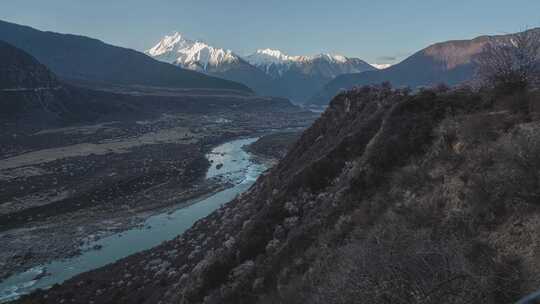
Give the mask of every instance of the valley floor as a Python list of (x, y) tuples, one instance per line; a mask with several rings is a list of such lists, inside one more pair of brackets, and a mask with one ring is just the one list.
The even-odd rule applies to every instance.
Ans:
[(78, 255), (85, 244), (138, 225), (146, 218), (173, 206), (177, 208), (190, 199), (208, 195), (226, 187), (228, 182), (217, 179), (204, 179), (206, 171), (210, 164), (205, 156), (211, 147), (228, 140), (283, 127), (302, 127), (306, 122), (287, 119), (251, 119), (247, 114), (240, 118), (235, 114), (229, 113), (220, 115), (165, 114), (158, 119), (133, 122), (114, 122), (83, 126), (43, 130), (21, 138), (14, 134), (11, 144), (4, 145), (0, 159), (0, 253), (0, 281), (10, 275), (50, 261)]

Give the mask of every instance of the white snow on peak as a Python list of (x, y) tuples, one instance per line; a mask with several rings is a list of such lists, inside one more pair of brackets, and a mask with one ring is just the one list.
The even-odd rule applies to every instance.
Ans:
[(340, 55), (333, 55), (325, 53), (319, 54), (312, 56), (290, 56), (286, 54), (279, 50), (271, 49), (258, 49), (255, 53), (248, 56), (245, 58), (252, 64), (258, 66), (258, 65), (277, 64), (300, 62), (307, 62), (312, 61), (316, 59), (324, 59), (333, 62), (345, 63), (348, 59), (347, 57)]
[(274, 78), (279, 78), (291, 70), (302, 73), (309, 73), (312, 69), (305, 66), (324, 64), (325, 73), (329, 76), (334, 77), (340, 74), (359, 72), (365, 70), (365, 66), (355, 58), (349, 58), (344, 56), (325, 53), (309, 56), (291, 56), (277, 49), (260, 49), (248, 56), (242, 58), (230, 50), (213, 47), (202, 41), (188, 39), (180, 33), (176, 32), (171, 35), (166, 36), (153, 47), (145, 52), (158, 60), (174, 64), (189, 69), (201, 72), (211, 73), (217, 71), (222, 71), (228, 67), (237, 64), (244, 64), (244, 60)]
[(326, 54), (332, 59), (335, 61), (343, 63), (347, 61), (348, 59), (348, 58), (342, 55), (332, 55)]
[(169, 36), (165, 36), (159, 43), (152, 48), (148, 50), (147, 51), (147, 55), (148, 54), (155, 57), (156, 56), (160, 56), (168, 52), (169, 52), (173, 51), (175, 47), (178, 47), (178, 44), (183, 42), (184, 40), (182, 36), (179, 32), (175, 32), (175, 33)]
[(255, 65), (278, 64), (288, 62), (293, 59), (279, 50), (271, 49), (260, 49), (253, 54), (246, 57), (246, 58), (251, 64)]
[(268, 74), (275, 75), (282, 75), (293, 66), (312, 63), (313, 61), (322, 59), (331, 63), (342, 64), (349, 62), (349, 58), (341, 55), (333, 55), (325, 53), (309, 56), (290, 56), (279, 50), (273, 49), (259, 49), (254, 53), (244, 58), (246, 61), (264, 71)]
[(158, 60), (178, 65), (190, 69), (204, 72), (211, 66), (217, 66), (224, 63), (231, 63), (238, 62), (240, 57), (236, 55), (230, 50), (220, 48), (216, 48), (201, 41), (187, 39), (181, 34), (177, 32), (169, 36), (166, 36), (152, 48), (146, 51), (147, 54)]
[(392, 64), (388, 63), (379, 64), (375, 63), (371, 63), (369, 64), (379, 70), (388, 68), (392, 66)]

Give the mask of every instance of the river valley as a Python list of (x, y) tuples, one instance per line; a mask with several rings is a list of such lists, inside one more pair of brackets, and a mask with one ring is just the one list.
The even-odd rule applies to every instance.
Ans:
[(81, 248), (82, 254), (71, 258), (56, 260), (50, 263), (34, 267), (29, 270), (10, 276), (0, 284), (0, 300), (5, 301), (39, 288), (46, 288), (70, 278), (77, 274), (103, 266), (131, 254), (151, 248), (164, 241), (172, 239), (188, 228), (197, 220), (207, 215), (250, 187), (256, 179), (266, 168), (263, 164), (254, 162), (251, 155), (244, 151), (243, 147), (255, 141), (257, 138), (246, 138), (231, 141), (220, 145), (212, 149), (206, 156), (211, 165), (206, 175), (206, 179), (217, 179), (227, 183), (228, 187), (209, 196), (182, 202), (169, 208), (165, 211), (151, 216), (135, 227), (103, 238), (96, 241), (87, 243)]

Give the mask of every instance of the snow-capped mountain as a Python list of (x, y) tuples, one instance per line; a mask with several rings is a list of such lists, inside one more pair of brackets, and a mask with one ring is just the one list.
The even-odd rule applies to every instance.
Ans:
[(386, 69), (392, 66), (392, 64), (388, 63), (376, 64), (378, 63), (370, 63), (370, 65), (371, 65), (377, 69), (379, 70)]
[(347, 62), (347, 57), (339, 55), (333, 55), (324, 53), (312, 56), (290, 56), (286, 54), (279, 50), (269, 49), (259, 49), (255, 53), (248, 56), (246, 58), (249, 62), (257, 66), (261, 65), (280, 64), (304, 63), (312, 61), (319, 58), (322, 58), (331, 62), (342, 63)]
[(228, 64), (237, 64), (241, 61), (240, 57), (236, 55), (230, 50), (220, 48), (216, 48), (201, 41), (196, 41), (187, 39), (181, 34), (177, 32), (172, 35), (166, 36), (156, 45), (145, 53), (158, 60), (178, 65), (185, 68), (202, 72), (209, 72), (221, 65)]
[(286, 97), (297, 103), (303, 103), (327, 83), (339, 75), (374, 70), (374, 67), (357, 58), (350, 58), (340, 55), (320, 54), (312, 56), (290, 56), (278, 50), (270, 49), (261, 49), (246, 57), (242, 57), (227, 49), (215, 47), (201, 41), (188, 39), (178, 32), (165, 37), (145, 53), (155, 59), (214, 76), (243, 83), (259, 94)]
[(286, 96), (275, 80), (262, 71), (247, 62), (239, 56), (230, 50), (212, 46), (204, 42), (189, 39), (177, 32), (171, 35), (166, 36), (153, 47), (144, 53), (158, 60), (176, 65), (180, 67), (205, 73), (214, 76), (242, 83), (248, 86), (260, 95), (282, 96)]
[(302, 103), (310, 97), (327, 83), (339, 75), (353, 73), (358, 73), (366, 71), (375, 70), (375, 68), (367, 63), (357, 58), (349, 58), (341, 55), (321, 54), (310, 56), (290, 56), (278, 50), (270, 49), (261, 49), (250, 55), (245, 57), (246, 61), (257, 67), (279, 82), (282, 86), (287, 88), (290, 93), (288, 97), (295, 101)]
[[(317, 64), (326, 64), (330, 68), (325, 71), (325, 76), (333, 78), (345, 73), (355, 73), (373, 69), (368, 64), (356, 58), (350, 58), (340, 55), (333, 55), (324, 53), (311, 56), (290, 56), (278, 50), (270, 49), (260, 49), (245, 58), (248, 62), (276, 78), (282, 77), (286, 73), (292, 69), (302, 69), (302, 66), (307, 66)], [(305, 72), (311, 72), (310, 68)]]

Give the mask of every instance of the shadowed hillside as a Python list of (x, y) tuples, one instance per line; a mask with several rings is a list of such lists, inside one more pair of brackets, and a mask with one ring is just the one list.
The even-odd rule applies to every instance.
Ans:
[(0, 90), (19, 90), (27, 88), (48, 88), (57, 86), (58, 84), (55, 77), (50, 73), (46, 67), (38, 63), (34, 58), (18, 49), (4, 42), (0, 41), (0, 58), (3, 58), (0, 62)]

